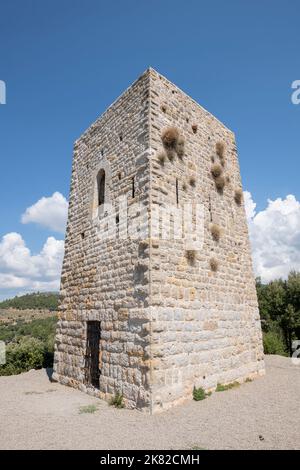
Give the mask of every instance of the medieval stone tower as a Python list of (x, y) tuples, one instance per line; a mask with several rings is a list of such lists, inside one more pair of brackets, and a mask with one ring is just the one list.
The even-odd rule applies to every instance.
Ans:
[[(191, 397), (194, 385), (211, 391), (219, 383), (240, 382), (264, 373), (264, 366), (261, 331), (235, 139), (234, 134), (213, 116), (155, 70), (149, 69), (113, 103), (95, 123), (75, 142), (65, 252), (61, 282), (61, 311), (57, 329), (54, 372), (54, 379), (106, 399), (120, 392), (127, 407), (140, 409), (152, 413), (166, 409)], [(203, 234), (202, 245), (191, 247), (186, 244), (186, 224), (182, 223), (183, 237), (174, 237), (171, 214), (169, 236), (161, 236), (165, 222), (153, 228), (158, 218), (158, 208), (180, 208), (192, 202), (202, 207), (203, 223), (196, 229)]]

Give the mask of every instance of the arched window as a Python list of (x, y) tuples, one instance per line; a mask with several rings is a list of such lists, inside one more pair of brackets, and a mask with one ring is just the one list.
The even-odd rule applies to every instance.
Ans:
[(102, 169), (98, 172), (97, 177), (97, 182), (98, 200), (98, 206), (101, 206), (105, 201), (105, 171)]

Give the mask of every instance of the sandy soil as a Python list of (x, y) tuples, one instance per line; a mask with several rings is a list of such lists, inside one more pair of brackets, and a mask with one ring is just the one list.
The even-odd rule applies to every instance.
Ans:
[[(277, 356), (267, 356), (266, 360), (267, 376), (228, 391), (216, 393), (202, 402), (191, 401), (161, 415), (149, 416), (136, 411), (119, 410), (109, 406), (104, 402), (67, 387), (49, 381), (46, 370), (32, 371), (16, 376), (0, 377), (0, 449), (7, 449), (190, 449), (194, 447), (208, 449), (300, 449), (300, 366), (293, 365), (290, 359)], [(80, 413), (80, 407), (92, 404), (97, 405), (97, 411), (92, 414)]]

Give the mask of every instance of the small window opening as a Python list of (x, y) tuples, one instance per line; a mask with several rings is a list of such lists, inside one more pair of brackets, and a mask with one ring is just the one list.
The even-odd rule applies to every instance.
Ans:
[(179, 193), (178, 184), (178, 180), (176, 177), (176, 202), (178, 205), (179, 201)]
[(81, 239), (84, 239), (85, 237), (85, 233), (83, 232), (81, 232)]
[(119, 225), (119, 214), (117, 214), (116, 217), (116, 225)]
[(98, 199), (98, 206), (101, 206), (105, 201), (105, 172), (104, 170), (100, 170), (98, 173), (97, 177), (97, 181)]
[(122, 176), (121, 172), (119, 172), (118, 175), (118, 179), (121, 180)]
[(101, 156), (104, 156), (104, 149), (101, 149)]
[(132, 177), (132, 198), (136, 197), (135, 196), (135, 179), (136, 178)]
[(123, 135), (121, 134), (120, 133), (119, 138), (120, 142), (124, 141), (123, 140)]

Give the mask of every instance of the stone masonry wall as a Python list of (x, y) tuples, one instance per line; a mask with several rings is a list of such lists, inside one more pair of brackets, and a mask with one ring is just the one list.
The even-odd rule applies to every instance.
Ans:
[[(141, 409), (151, 413), (159, 412), (192, 397), (193, 386), (214, 389), (217, 384), (244, 380), (264, 373), (261, 332), (244, 205), (235, 201), (235, 193), (241, 184), (235, 139), (232, 132), (169, 81), (150, 68), (75, 142), (67, 230), (61, 284), (61, 307), (56, 339), (54, 378), (64, 384), (70, 385), (107, 400), (118, 392), (122, 393), (126, 407)], [(153, 229), (159, 207), (180, 207), (190, 201), (204, 205), (204, 244), (200, 250), (188, 250), (183, 239), (160, 239)], [(100, 360), (101, 375), (98, 389), (86, 384), (87, 323), (90, 319), (101, 321)], [(118, 220), (118, 228), (122, 229), (124, 211), (120, 203), (120, 196), (126, 196), (130, 222), (136, 222), (144, 207), (146, 211), (145, 233), (135, 237), (106, 238), (99, 229), (107, 226), (110, 231), (112, 218)], [(184, 139), (184, 155), (167, 152), (162, 142), (162, 134), (168, 127), (175, 127)], [(105, 201), (112, 203), (116, 212), (111, 215), (97, 203), (97, 175), (100, 169), (105, 171)], [(221, 160), (216, 151), (216, 143), (224, 144), (222, 163), (225, 186), (223, 191), (217, 190), (210, 168)], [(213, 224), (220, 228), (220, 239), (216, 242), (210, 233)], [(218, 270), (212, 271), (211, 260), (218, 262)]]
[[(202, 387), (207, 390), (215, 388), (218, 382), (223, 384), (238, 381), (264, 373), (264, 365), (260, 323), (252, 265), (247, 225), (244, 207), (235, 202), (235, 190), (241, 188), (241, 182), (234, 134), (227, 128), (169, 81), (151, 70), (150, 92), (151, 108), (150, 114), (151, 176), (151, 207), (176, 205), (176, 182), (177, 178), (179, 206), (192, 200), (204, 204), (204, 242), (203, 249), (194, 253), (195, 260), (188, 260), (183, 240), (152, 240), (150, 279), (151, 284), (150, 299), (153, 313), (152, 326), (152, 412), (165, 409), (191, 396), (193, 387)], [(184, 139), (184, 155), (181, 159), (175, 154), (161, 162), (159, 156), (164, 150), (161, 138), (163, 130), (175, 125)], [(212, 165), (220, 160), (216, 151), (217, 141), (224, 144), (223, 174), (226, 182), (223, 192), (216, 189), (215, 180), (211, 173)], [(214, 240), (210, 231), (213, 223), (222, 229), (219, 241)], [(219, 266), (216, 272), (212, 271), (210, 264), (212, 258), (217, 260)]]
[[(149, 366), (147, 362), (147, 350), (149, 346), (148, 317), (147, 308), (149, 300), (149, 258), (146, 247), (139, 247), (137, 240), (125, 239), (103, 239), (99, 234), (99, 224), (108, 221), (105, 211), (97, 213), (96, 177), (99, 170), (103, 168), (106, 174), (105, 189), (105, 202), (111, 201), (116, 208), (116, 218), (118, 213), (118, 197), (126, 196), (129, 208), (137, 202), (149, 207), (149, 167), (148, 163), (149, 145), (149, 74), (145, 73), (75, 142), (65, 252), (61, 281), (61, 312), (57, 331), (54, 373), (55, 379), (106, 399), (119, 392), (123, 394), (126, 407), (148, 408), (150, 403), (149, 384)], [(101, 320), (100, 368), (100, 391), (88, 386), (85, 381), (86, 325), (87, 320)], [(134, 198), (132, 192), (133, 178), (135, 190)], [(121, 224), (122, 214), (119, 214)]]

